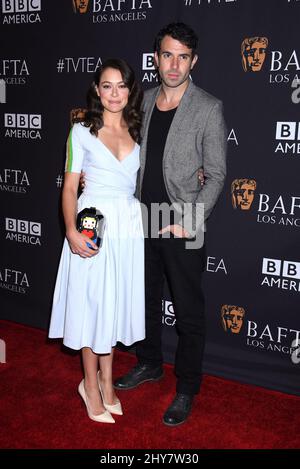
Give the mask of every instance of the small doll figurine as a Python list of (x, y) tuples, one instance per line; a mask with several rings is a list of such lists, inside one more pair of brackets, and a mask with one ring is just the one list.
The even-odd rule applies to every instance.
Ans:
[(80, 231), (94, 242), (96, 243), (97, 239), (97, 234), (96, 229), (97, 221), (95, 217), (87, 216), (86, 216), (82, 218), (82, 228)]
[[(99, 210), (93, 207), (87, 208), (78, 213), (77, 220), (77, 227), (78, 231), (82, 233), (92, 240), (99, 248), (102, 244), (102, 242), (104, 227), (104, 217)], [(87, 246), (91, 248), (91, 244), (87, 243)]]

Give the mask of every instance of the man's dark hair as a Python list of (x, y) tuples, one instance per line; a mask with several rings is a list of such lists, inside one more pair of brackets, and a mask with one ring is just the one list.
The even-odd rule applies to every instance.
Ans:
[(196, 34), (193, 29), (186, 24), (181, 22), (176, 22), (178, 23), (173, 22), (162, 28), (158, 33), (155, 40), (155, 51), (159, 54), (161, 47), (161, 42), (165, 36), (170, 36), (185, 45), (190, 49), (192, 49), (192, 59), (196, 52), (197, 47), (198, 43), (198, 38)]

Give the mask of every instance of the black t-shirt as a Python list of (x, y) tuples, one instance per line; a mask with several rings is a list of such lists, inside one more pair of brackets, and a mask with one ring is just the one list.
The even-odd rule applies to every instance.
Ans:
[(167, 193), (164, 181), (162, 164), (165, 145), (169, 130), (177, 108), (167, 111), (160, 111), (155, 104), (151, 118), (148, 132), (146, 156), (146, 163), (143, 180), (141, 199), (144, 204), (150, 207), (151, 203), (161, 203), (165, 202), (171, 204), (170, 200)]
[[(146, 159), (146, 163), (143, 180), (141, 198), (142, 203), (146, 205), (148, 210), (148, 225), (150, 228), (151, 214), (151, 203), (161, 204), (164, 203), (171, 204), (165, 185), (163, 174), (163, 157), (165, 145), (169, 130), (177, 108), (172, 109), (168, 111), (160, 111), (155, 104), (152, 114), (149, 126), (147, 142)], [(159, 222), (159, 228), (162, 228), (164, 224), (160, 215)], [(173, 224), (175, 219), (171, 216), (169, 223)], [(153, 217), (154, 215), (153, 209), (152, 211)]]

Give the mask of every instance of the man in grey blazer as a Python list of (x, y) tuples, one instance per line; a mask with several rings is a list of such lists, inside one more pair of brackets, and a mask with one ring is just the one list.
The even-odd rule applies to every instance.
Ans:
[[(124, 376), (115, 381), (114, 386), (120, 390), (131, 389), (146, 381), (156, 381), (163, 376), (163, 359), (161, 346), (162, 316), (161, 302), (163, 295), (164, 274), (167, 279), (172, 297), (178, 334), (178, 343), (176, 351), (175, 370), (177, 381), (175, 397), (163, 416), (163, 422), (167, 425), (174, 426), (185, 422), (192, 408), (193, 396), (199, 392), (202, 375), (202, 363), (205, 340), (204, 299), (201, 287), (202, 272), (205, 268), (205, 254), (202, 239), (199, 235), (204, 229), (203, 223), (213, 210), (224, 183), (226, 168), (225, 162), (227, 137), (221, 102), (193, 84), (189, 77), (192, 69), (197, 61), (196, 49), (198, 38), (192, 29), (183, 23), (172, 23), (161, 30), (156, 39), (155, 58), (161, 80), (161, 86), (145, 92), (141, 153), (141, 166), (137, 190), (141, 200), (148, 210), (150, 224), (153, 207), (159, 204), (176, 204), (173, 219), (166, 224), (163, 219), (159, 224), (159, 236), (146, 236), (145, 243), (146, 323), (146, 339), (138, 344), (136, 349), (138, 364)], [(200, 166), (204, 169), (206, 183), (202, 186), (197, 175)], [(196, 215), (204, 208), (204, 219)], [(192, 245), (197, 239), (202, 241)]]

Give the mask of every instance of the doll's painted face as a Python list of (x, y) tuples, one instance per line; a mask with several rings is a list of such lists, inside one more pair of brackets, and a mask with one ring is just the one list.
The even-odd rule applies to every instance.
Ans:
[(96, 220), (92, 217), (85, 217), (82, 223), (84, 228), (87, 229), (94, 229), (96, 225)]

